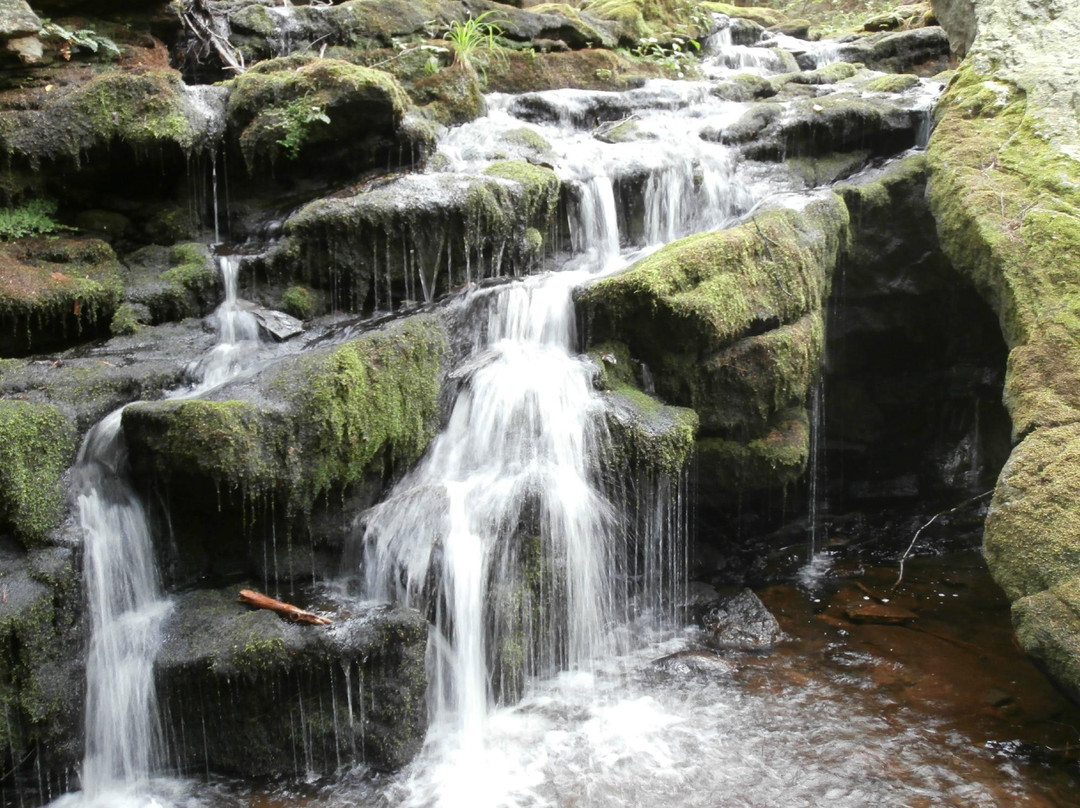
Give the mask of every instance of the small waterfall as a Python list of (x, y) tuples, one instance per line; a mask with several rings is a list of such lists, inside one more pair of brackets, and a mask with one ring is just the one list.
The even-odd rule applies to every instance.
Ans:
[(120, 427), (122, 410), (116, 410), (92, 429), (82, 446), (76, 468), (78, 513), (85, 537), (85, 577), (91, 625), (91, 640), (87, 664), (86, 750), (82, 774), (83, 792), (90, 804), (111, 805), (114, 791), (136, 793), (143, 788), (161, 744), (153, 679), (153, 661), (160, 643), (160, 627), (171, 606), (161, 595), (148, 525), (138, 498), (125, 478), (126, 454)]
[[(159, 804), (146, 791), (161, 749), (162, 739), (152, 667), (161, 641), (160, 629), (172, 606), (163, 595), (155, 563), (152, 538), (142, 505), (128, 478), (127, 454), (121, 427), (123, 407), (110, 414), (89, 431), (77, 458), (74, 489), (84, 540), (84, 574), (91, 635), (87, 664), (86, 745), (82, 773), (82, 793), (61, 799), (61, 803), (108, 808), (121, 805), (150, 806)], [(190, 397), (220, 384), (240, 372), (250, 354), (249, 346), (258, 342), (258, 330), (253, 316), (237, 307), (238, 258), (230, 256), (220, 258), (226, 297), (213, 316), (220, 337), (216, 346), (191, 370), (201, 381), (194, 389), (177, 392), (174, 397)]]

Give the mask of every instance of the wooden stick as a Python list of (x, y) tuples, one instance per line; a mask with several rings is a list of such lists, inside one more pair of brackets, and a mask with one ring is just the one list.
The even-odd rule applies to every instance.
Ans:
[(238, 602), (258, 608), (269, 609), (294, 622), (301, 622), (316, 625), (327, 625), (333, 622), (329, 619), (254, 591), (245, 589), (239, 592)]

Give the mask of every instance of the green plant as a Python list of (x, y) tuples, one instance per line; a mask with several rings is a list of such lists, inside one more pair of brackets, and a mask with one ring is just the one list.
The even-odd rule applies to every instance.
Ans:
[(281, 298), (281, 304), (284, 311), (292, 316), (302, 319), (309, 319), (314, 313), (316, 303), (313, 293), (305, 286), (292, 286), (285, 290)]
[(500, 47), (496, 39), (502, 32), (501, 26), (487, 20), (494, 12), (488, 11), (476, 17), (471, 17), (463, 22), (455, 20), (444, 33), (443, 38), (450, 43), (454, 54), (454, 64), (460, 63), (467, 67), (479, 69), (482, 74), (488, 56), (499, 52)]
[(302, 98), (291, 101), (281, 109), (282, 122), (284, 127), (284, 136), (276, 141), (285, 151), (289, 159), (296, 159), (299, 155), (301, 147), (308, 137), (313, 124), (318, 123), (329, 124), (330, 120), (322, 104), (314, 103), (308, 98)]
[(53, 219), (57, 209), (57, 202), (46, 199), (33, 199), (18, 207), (0, 209), (0, 241), (10, 241), (25, 237), (52, 233), (65, 228)]
[(683, 35), (674, 35), (670, 32), (664, 34), (665, 39), (671, 37), (665, 44), (655, 37), (650, 37), (642, 42), (634, 51), (637, 56), (655, 62), (681, 78), (697, 63), (693, 51), (699, 51), (701, 46), (697, 40)]
[(118, 58), (122, 55), (119, 46), (111, 39), (99, 34), (91, 29), (84, 29), (70, 30), (59, 24), (46, 20), (42, 27), (42, 34), (43, 38), (60, 41), (59, 50), (64, 60), (70, 60), (73, 48), (80, 50), (86, 50), (96, 54), (101, 51), (114, 58)]

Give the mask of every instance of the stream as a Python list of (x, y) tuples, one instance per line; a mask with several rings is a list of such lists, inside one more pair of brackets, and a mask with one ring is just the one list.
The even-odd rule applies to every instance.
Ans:
[[(92, 433), (79, 461), (106, 476), (87, 476), (80, 502), (85, 531), (94, 629), (90, 656), (84, 793), (60, 798), (56, 805), (216, 806), (474, 806), (679, 806), (769, 808), (773, 806), (1063, 806), (1076, 804), (1077, 771), (1067, 746), (1080, 740), (1080, 716), (1011, 645), (1007, 602), (990, 581), (978, 553), (978, 520), (931, 534), (907, 566), (904, 586), (889, 594), (904, 535), (880, 552), (859, 549), (876, 541), (872, 527), (816, 552), (809, 567), (805, 546), (776, 543), (758, 592), (787, 637), (769, 652), (713, 652), (686, 616), (693, 556), (686, 514), (693, 495), (683, 478), (638, 481), (647, 499), (631, 505), (603, 474), (612, 462), (593, 365), (581, 355), (572, 292), (685, 235), (729, 226), (763, 205), (799, 206), (812, 191), (784, 165), (741, 161), (733, 147), (697, 136), (704, 127), (725, 129), (741, 117), (750, 104), (721, 100), (706, 82), (655, 81), (623, 94), (563, 90), (517, 96), (488, 96), (489, 115), (445, 134), (434, 164), (442, 173), (476, 172), (499, 158), (508, 132), (528, 126), (551, 143), (550, 161), (572, 193), (568, 221), (570, 250), (546, 254), (544, 272), (493, 288), (473, 288), (446, 304), (459, 325), (456, 397), (444, 428), (425, 455), (380, 504), (356, 516), (355, 550), (362, 559), (362, 600), (399, 601), (427, 610), (432, 623), (428, 654), (430, 729), (421, 755), (397, 775), (379, 774), (362, 765), (300, 783), (161, 776), (168, 764), (155, 759), (156, 713), (151, 675), (157, 625), (170, 608), (149, 565), (149, 542), (136, 497), (106, 475), (123, 461), (116, 412)], [(220, 344), (194, 375), (204, 380), (189, 396), (234, 377), (253, 330), (234, 318), (235, 273), (219, 318)], [(721, 42), (710, 44), (709, 76), (735, 69), (770, 71), (769, 55)], [(844, 609), (871, 599), (917, 610), (919, 621), (902, 625), (849, 622)], [(607, 143), (593, 136), (597, 121), (629, 120), (637, 127), (632, 140)], [(910, 109), (925, 115), (941, 84), (925, 80), (903, 97)], [(141, 641), (133, 648), (115, 648), (115, 628)], [(530, 573), (534, 544), (547, 567)], [(630, 518), (627, 507), (650, 512), (650, 518)], [(626, 559), (628, 542), (640, 549), (635, 561)], [(641, 204), (625, 203), (631, 185)]]

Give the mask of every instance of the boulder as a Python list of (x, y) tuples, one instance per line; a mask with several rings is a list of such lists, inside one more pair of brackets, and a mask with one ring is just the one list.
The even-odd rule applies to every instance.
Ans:
[(902, 31), (870, 34), (839, 45), (839, 56), (845, 62), (860, 62), (870, 69), (893, 73), (903, 73), (912, 72), (927, 76), (936, 74), (950, 66), (950, 45), (948, 37), (943, 29), (937, 26), (931, 26)]
[(154, 325), (186, 318), (206, 316), (220, 300), (220, 276), (213, 256), (205, 245), (193, 242), (185, 242), (171, 247), (151, 246), (140, 249), (128, 255), (126, 261), (128, 269), (125, 279), (124, 301), (144, 307), (148, 313), (147, 323)]
[(339, 611), (330, 605), (331, 626), (293, 624), (266, 610), (252, 610), (235, 602), (238, 588), (197, 590), (177, 597), (162, 629), (164, 640), (155, 665), (159, 702), (170, 717), (168, 743), (172, 764), (184, 771), (210, 771), (247, 777), (292, 776), (303, 779), (314, 773), (331, 774), (344, 765), (366, 764), (377, 770), (396, 770), (413, 758), (422, 745), (427, 725), (425, 656), (428, 623), (416, 610), (371, 605)]
[(41, 21), (28, 4), (23, 0), (0, 0), (0, 40), (9, 40), (32, 36), (39, 33), (42, 26)]
[(706, 610), (701, 619), (707, 645), (718, 650), (733, 651), (768, 651), (785, 638), (778, 622), (752, 590), (744, 589), (737, 594), (722, 600)]

